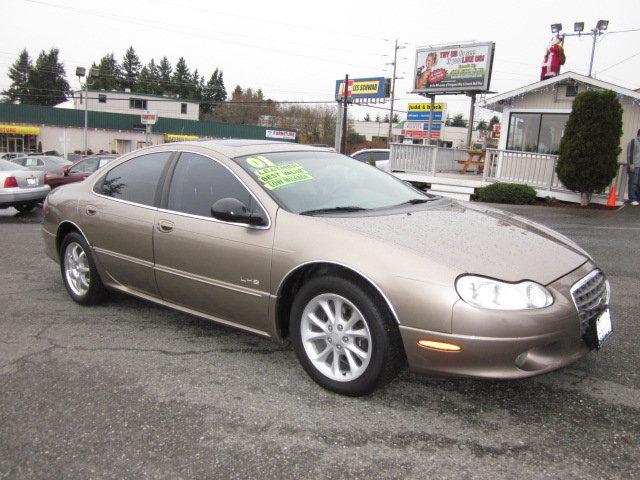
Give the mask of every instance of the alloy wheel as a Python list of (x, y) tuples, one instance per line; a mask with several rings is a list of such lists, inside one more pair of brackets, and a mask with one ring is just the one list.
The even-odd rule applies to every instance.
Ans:
[(80, 244), (76, 242), (71, 242), (66, 246), (64, 257), (64, 268), (66, 281), (73, 293), (80, 297), (85, 295), (88, 291), (90, 286), (90, 268), (86, 253)]

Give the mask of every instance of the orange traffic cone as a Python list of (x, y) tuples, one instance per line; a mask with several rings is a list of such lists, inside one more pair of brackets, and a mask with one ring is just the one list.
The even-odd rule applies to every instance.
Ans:
[(610, 189), (607, 204), (608, 207), (615, 207), (616, 205), (616, 187), (614, 184)]

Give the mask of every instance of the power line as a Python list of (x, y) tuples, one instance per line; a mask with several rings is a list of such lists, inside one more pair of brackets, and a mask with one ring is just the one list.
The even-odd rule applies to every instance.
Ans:
[(596, 73), (599, 74), (608, 70), (639, 55), (640, 55), (640, 51), (632, 55), (601, 70)]
[(191, 31), (179, 30), (160, 26), (156, 24), (132, 20), (129, 18), (97, 11), (54, 4), (39, 0), (23, 0), (23, 1), (34, 4), (47, 6), (64, 10), (71, 11), (85, 15), (93, 16), (131, 24), (163, 31), (171, 31), (200, 38), (204, 38), (217, 41), (254, 49), (278, 53), (284, 55), (310, 59), (317, 61), (366, 68), (371, 68), (370, 65), (362, 65), (330, 59), (297, 53), (249, 44), (196, 33)]

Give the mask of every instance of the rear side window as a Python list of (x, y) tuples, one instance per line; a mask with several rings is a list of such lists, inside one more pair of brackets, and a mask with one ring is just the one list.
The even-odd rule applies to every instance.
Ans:
[(228, 169), (212, 159), (194, 153), (182, 153), (178, 161), (171, 182), (167, 207), (169, 210), (207, 217), (211, 217), (211, 207), (217, 201), (223, 198), (234, 198), (241, 201), (250, 208), (252, 199), (250, 193)]
[(153, 207), (159, 180), (172, 152), (159, 152), (135, 157), (111, 169), (93, 189), (98, 193), (110, 197)]

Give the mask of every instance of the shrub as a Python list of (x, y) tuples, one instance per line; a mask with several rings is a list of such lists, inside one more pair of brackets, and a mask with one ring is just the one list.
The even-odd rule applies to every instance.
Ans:
[(586, 206), (589, 202), (593, 193), (603, 191), (615, 177), (618, 169), (617, 158), (620, 152), (620, 138), (622, 134), (622, 107), (614, 91), (587, 91), (577, 95), (573, 103), (573, 108), (568, 120), (561, 140), (559, 158), (556, 170), (559, 179), (568, 188), (581, 194), (581, 205)]
[(497, 203), (520, 204), (530, 204), (536, 201), (536, 191), (531, 186), (511, 183), (495, 183), (488, 186), (480, 188), (478, 192), (479, 201)]

